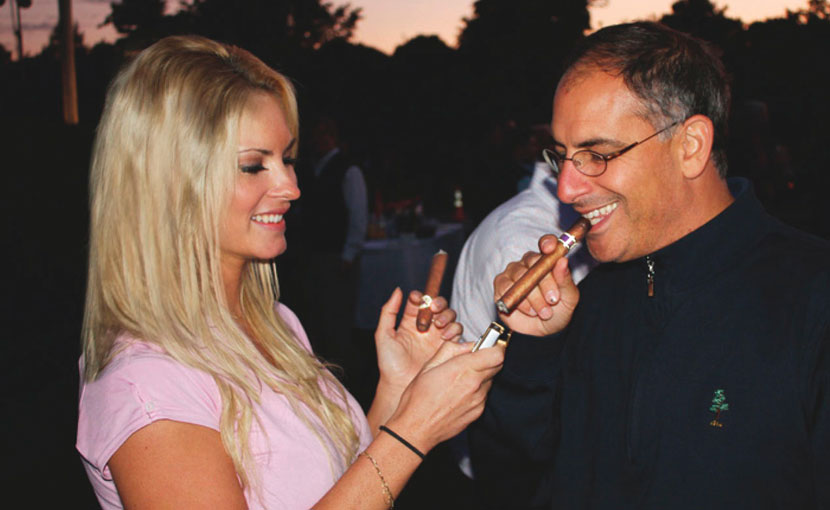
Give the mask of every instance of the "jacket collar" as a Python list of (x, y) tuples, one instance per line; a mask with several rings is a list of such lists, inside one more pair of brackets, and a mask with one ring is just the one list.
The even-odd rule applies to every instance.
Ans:
[[(748, 180), (741, 178), (729, 178), (728, 183), (730, 192), (736, 200), (718, 215), (694, 231), (675, 242), (649, 255), (654, 262), (655, 280), (655, 295), (659, 296), (661, 292), (670, 292), (686, 289), (715, 277), (746, 258), (768, 227), (767, 217)], [(639, 267), (645, 272), (646, 263), (644, 258), (639, 261)]]

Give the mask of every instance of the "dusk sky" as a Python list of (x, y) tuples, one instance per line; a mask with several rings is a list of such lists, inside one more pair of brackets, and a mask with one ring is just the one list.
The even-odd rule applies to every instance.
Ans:
[[(473, 0), (330, 0), (336, 5), (346, 3), (363, 8), (362, 17), (353, 40), (391, 54), (397, 46), (418, 35), (438, 35), (449, 45), (454, 45), (464, 17), (472, 16)], [(592, 27), (597, 28), (623, 21), (655, 17), (670, 12), (673, 0), (604, 0), (605, 5), (591, 8)], [(22, 11), (24, 50), (26, 54), (37, 54), (45, 44), (57, 21), (59, 0), (33, 0), (32, 7)], [(749, 22), (783, 15), (786, 9), (806, 8), (807, 0), (739, 0), (721, 1), (715, 0), (715, 6), (728, 6), (727, 15)], [(85, 37), (85, 43), (91, 45), (100, 39), (113, 40), (116, 35), (112, 28), (101, 29), (97, 27), (110, 11), (110, 0), (73, 0), (74, 15)], [(14, 53), (16, 45), (11, 30), (10, 0), (0, 10), (0, 43)], [(168, 1), (168, 5), (178, 5), (177, 1)]]

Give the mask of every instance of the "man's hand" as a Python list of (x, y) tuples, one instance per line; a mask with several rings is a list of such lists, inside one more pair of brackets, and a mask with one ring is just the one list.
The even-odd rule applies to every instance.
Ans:
[[(566, 327), (579, 300), (579, 291), (572, 279), (568, 264), (567, 258), (563, 257), (556, 264), (551, 272), (543, 278), (540, 282), (510, 315), (500, 314), (500, 318), (509, 328), (520, 333), (538, 336), (544, 336), (559, 332)], [(494, 280), (495, 300), (499, 299), (542, 255), (535, 252), (527, 252), (520, 261), (510, 263)], [(543, 253), (553, 252), (558, 242), (556, 236), (548, 235), (540, 239), (539, 245)]]

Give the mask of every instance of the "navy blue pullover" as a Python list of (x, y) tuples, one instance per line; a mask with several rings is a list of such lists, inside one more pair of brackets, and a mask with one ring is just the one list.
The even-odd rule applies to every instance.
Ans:
[[(514, 335), (482, 418), (468, 429), (480, 508), (607, 509), (830, 509), (830, 244), (782, 224), (765, 214), (746, 180), (729, 180), (735, 202), (714, 219), (678, 241), (640, 260), (598, 266), (580, 285), (581, 300), (566, 331), (545, 339)], [(653, 262), (654, 296), (647, 296), (648, 261)]]

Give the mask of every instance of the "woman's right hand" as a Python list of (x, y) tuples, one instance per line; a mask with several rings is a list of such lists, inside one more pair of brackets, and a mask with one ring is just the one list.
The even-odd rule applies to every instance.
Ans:
[(493, 376), (501, 369), (504, 357), (504, 349), (500, 347), (486, 348), (473, 353), (471, 343), (447, 342), (441, 346), (434, 356), (430, 359), (404, 392), (396, 410), (386, 424), (407, 439), (423, 452), (428, 451), (438, 444), (456, 435), (482, 414)]
[[(579, 301), (579, 291), (572, 278), (567, 258), (562, 257), (553, 268), (515, 309), (510, 315), (500, 314), (500, 319), (511, 329), (520, 333), (537, 336), (545, 336), (559, 332), (567, 326)], [(542, 255), (538, 253), (528, 252), (518, 261), (510, 263), (503, 272), (496, 276), (494, 283), (495, 300), (499, 299)], [(539, 245), (542, 253), (550, 253), (555, 249), (558, 242), (556, 236), (548, 235), (540, 238)]]

